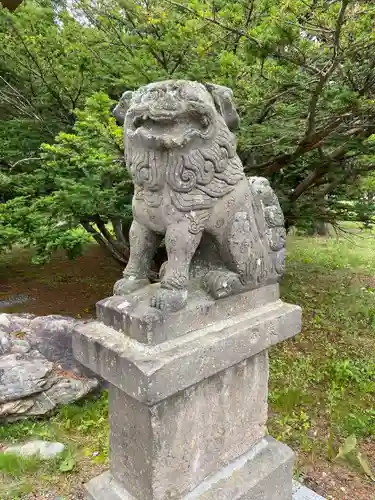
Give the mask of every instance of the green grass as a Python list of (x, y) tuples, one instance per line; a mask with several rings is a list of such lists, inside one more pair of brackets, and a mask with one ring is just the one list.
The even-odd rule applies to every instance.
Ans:
[(90, 473), (91, 469), (100, 469), (106, 465), (108, 457), (108, 426), (107, 393), (103, 392), (100, 397), (93, 396), (84, 402), (66, 406), (61, 409), (58, 414), (47, 420), (27, 420), (0, 426), (0, 444), (11, 444), (33, 439), (56, 440), (64, 443), (66, 447), (63, 453), (51, 461), (42, 460), (37, 457), (24, 458), (9, 454), (0, 453), (0, 500), (7, 500), (21, 499), (31, 492), (35, 493), (50, 488), (57, 488), (58, 497), (64, 493), (68, 494), (76, 488), (78, 478), (83, 474)]
[(0, 471), (5, 474), (12, 478), (19, 478), (26, 475), (31, 473), (35, 473), (40, 468), (42, 461), (36, 457), (29, 458), (21, 457), (12, 454), (8, 454), (0, 453)]
[(284, 300), (302, 305), (304, 320), (303, 332), (294, 339), (271, 350), (271, 367), (270, 396), (271, 416), (269, 422), (269, 432), (299, 450), (301, 464), (318, 459), (333, 461), (347, 436), (355, 435), (358, 439), (358, 448), (366, 438), (375, 436), (375, 255), (373, 234), (361, 232), (362, 236), (348, 238), (312, 238), (292, 237), (289, 242), (288, 271), (283, 283), (282, 292)]

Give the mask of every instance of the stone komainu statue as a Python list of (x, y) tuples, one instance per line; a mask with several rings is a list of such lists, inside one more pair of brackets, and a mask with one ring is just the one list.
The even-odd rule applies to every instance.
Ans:
[(239, 124), (239, 118), (234, 105), (232, 91), (226, 87), (210, 84), (204, 85), (195, 81), (172, 80), (149, 84), (134, 92), (126, 91), (113, 112), (120, 123), (124, 123), (125, 147), (125, 160), (134, 181), (133, 220), (130, 232), (130, 257), (122, 279), (115, 284), (114, 294), (125, 295), (147, 285), (150, 266), (158, 245), (164, 236), (168, 259), (160, 271), (161, 286), (151, 300), (151, 306), (172, 311), (180, 310), (187, 302), (189, 274), (201, 275), (202, 282), (213, 298), (220, 298), (277, 281), (283, 272), (285, 233), (283, 215), (277, 198), (266, 179), (259, 177), (246, 178), (241, 161), (236, 153), (236, 141), (232, 130)]

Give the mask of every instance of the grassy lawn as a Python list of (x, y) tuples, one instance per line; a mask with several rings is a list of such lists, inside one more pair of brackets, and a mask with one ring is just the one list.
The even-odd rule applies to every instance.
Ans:
[[(339, 238), (311, 238), (291, 236), (288, 243), (288, 271), (282, 286), (283, 300), (301, 305), (304, 313), (303, 333), (271, 350), (270, 410), (269, 429), (271, 434), (289, 444), (297, 452), (296, 475), (319, 493), (333, 499), (375, 500), (375, 483), (371, 477), (375, 472), (375, 265), (375, 236), (369, 232)], [(55, 461), (46, 463), (36, 459), (26, 460), (0, 454), (0, 499), (80, 499), (81, 484), (105, 468), (107, 461), (107, 435), (106, 394), (86, 402), (66, 407), (48, 420), (22, 422), (0, 427), (0, 445), (32, 438), (59, 440), (67, 446), (63, 456)], [(38, 302), (23, 305), (23, 311), (77, 315), (81, 309), (91, 311), (95, 301), (103, 297), (119, 271), (98, 250), (92, 249), (78, 262), (65, 266), (60, 257), (42, 268), (33, 268), (23, 281), (24, 289), (34, 289)], [(69, 284), (70, 297), (67, 301), (60, 300), (57, 306), (48, 302), (51, 290)], [(8, 293), (22, 292), (22, 281), (13, 274), (8, 281)], [(13, 269), (14, 263), (8, 259), (0, 264), (0, 275)], [(17, 269), (28, 266), (22, 253), (17, 256)], [(99, 270), (101, 283), (97, 285), (99, 259), (104, 270)], [(84, 289), (85, 303), (76, 304)]]
[(291, 237), (289, 244), (288, 271), (283, 283), (282, 292), (284, 300), (302, 305), (304, 320), (302, 333), (292, 340), (278, 346), (271, 351), (271, 378), (269, 431), (276, 437), (291, 445), (298, 455), (296, 474), (305, 479), (317, 491), (333, 498), (375, 499), (374, 483), (371, 478), (375, 471), (375, 446), (373, 439), (375, 431), (375, 237), (370, 233), (358, 235), (337, 239)]

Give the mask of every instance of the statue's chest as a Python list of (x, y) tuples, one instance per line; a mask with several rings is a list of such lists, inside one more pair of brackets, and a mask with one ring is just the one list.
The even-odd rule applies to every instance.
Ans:
[(150, 191), (142, 189), (136, 190), (133, 200), (133, 214), (137, 221), (152, 230), (157, 232), (164, 233), (169, 225), (182, 221), (185, 214), (180, 212), (172, 203), (169, 189), (165, 187), (162, 191)]

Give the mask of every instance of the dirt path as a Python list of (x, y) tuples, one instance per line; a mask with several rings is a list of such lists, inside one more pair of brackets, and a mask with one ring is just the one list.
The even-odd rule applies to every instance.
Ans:
[[(68, 260), (63, 253), (57, 253), (49, 263), (40, 266), (31, 264), (30, 259), (31, 255), (29, 251), (22, 251), (3, 257), (0, 262), (0, 312), (19, 312), (32, 313), (37, 315), (58, 314), (76, 317), (86, 317), (95, 315), (95, 303), (104, 297), (111, 295), (113, 283), (121, 276), (122, 268), (97, 245), (93, 244), (87, 250), (83, 256), (73, 261)], [(12, 304), (9, 306), (3, 305), (10, 297)]]

